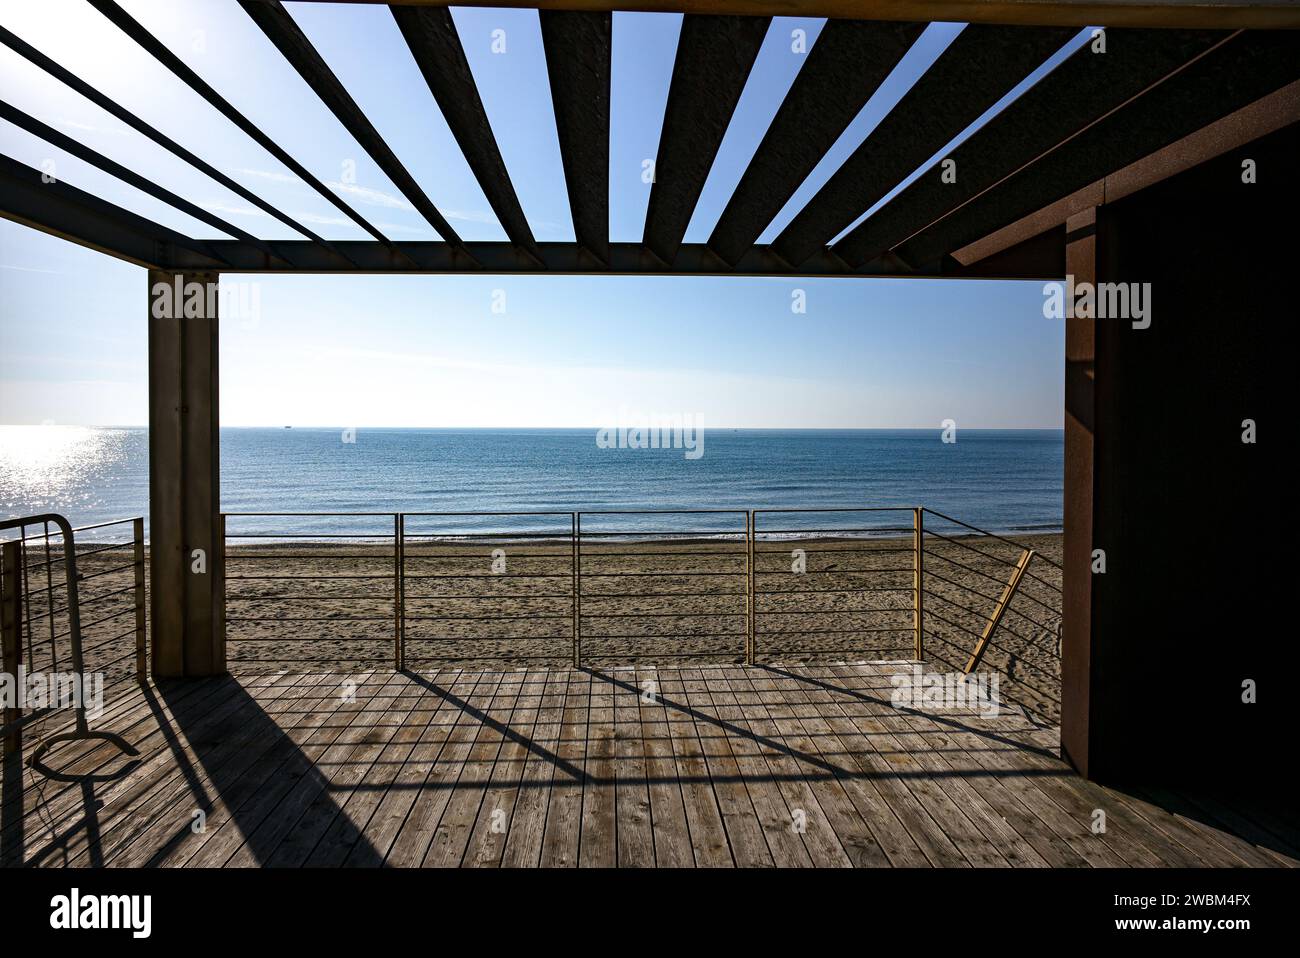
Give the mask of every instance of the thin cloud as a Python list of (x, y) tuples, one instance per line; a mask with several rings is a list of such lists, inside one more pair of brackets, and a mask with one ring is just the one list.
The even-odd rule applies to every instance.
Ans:
[(384, 222), (374, 222), (375, 227), (384, 232), (402, 233), (425, 236), (435, 236), (436, 232), (431, 228), (427, 226), (413, 226)]
[(5, 358), (9, 361), (21, 366), (48, 365), (59, 367), (73, 366), (88, 367), (93, 369), (136, 370), (145, 370), (148, 364), (137, 360), (113, 360), (94, 357), (77, 357), (60, 354), (45, 355), (39, 354), (19, 354)]
[(414, 207), (403, 198), (378, 190), (366, 187), (353, 183), (345, 183), (338, 181), (327, 181), (327, 185), (336, 191), (347, 195), (366, 205), (415, 212)]
[(121, 135), (123, 131), (115, 129), (108, 129), (91, 124), (77, 121), (64, 117), (53, 119), (52, 124), (58, 127), (75, 129), (83, 131), (102, 133), (114, 135)]
[[(325, 184), (337, 192), (345, 195), (363, 205), (414, 212), (414, 206), (402, 197), (380, 190), (331, 179)], [(490, 210), (450, 209), (438, 207), (440, 213), (450, 221), (462, 222), (493, 226), (499, 225), (496, 216)], [(237, 172), (276, 182), (304, 185), (297, 177), (278, 172), (253, 168), (238, 168)], [(311, 216), (295, 217), (322, 225), (340, 225), (351, 221), (335, 219), (324, 219)], [(543, 231), (554, 231), (562, 228), (559, 224), (542, 221), (533, 224), (534, 228)], [(256, 215), (250, 212), (244, 213), (232, 208), (224, 208), (233, 215)], [(411, 231), (409, 227), (387, 226), (395, 232)], [(217, 212), (222, 210), (211, 207), (205, 207)]]
[[(253, 207), (233, 206), (214, 199), (198, 203), (201, 207), (211, 212), (231, 216), (239, 216), (266, 219), (271, 217), (264, 211)], [(287, 212), (287, 216), (292, 219), (317, 225), (359, 227), (347, 218), (326, 216), (311, 213)], [(413, 227), (408, 225), (384, 222), (378, 222), (373, 224), (379, 229), (389, 232), (428, 236), (435, 235), (429, 227)]]
[(497, 225), (498, 221), (492, 213), (487, 211), (449, 210), (440, 208), (440, 212), (449, 220), (478, 223), (489, 225)]
[(301, 213), (297, 214), (290, 214), (293, 218), (301, 221), (318, 225), (343, 226), (356, 227), (357, 225), (347, 218), (339, 216), (328, 216), (311, 213)]
[(295, 176), (281, 172), (264, 170), (252, 168), (238, 168), (233, 172), (242, 173), (248, 175), (279, 182), (294, 183), (301, 184), (301, 181)]
[(6, 269), (16, 271), (28, 272), (55, 275), (63, 275), (62, 271), (6, 264), (0, 264), (0, 269)]
[(214, 213), (222, 213), (233, 216), (264, 217), (270, 217), (265, 211), (252, 207), (241, 207), (231, 206), (220, 201), (202, 201), (197, 204), (204, 209)]

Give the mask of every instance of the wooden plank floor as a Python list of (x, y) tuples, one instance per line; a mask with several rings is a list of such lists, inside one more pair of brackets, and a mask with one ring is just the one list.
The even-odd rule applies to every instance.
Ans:
[(175, 684), (122, 687), (94, 726), (123, 734), (141, 753), (129, 770), (103, 745), (64, 745), (47, 760), (70, 780), (43, 777), (8, 757), (4, 765), (0, 852), (8, 866), (614, 866), (639, 867), (819, 866), (1064, 867), (1113, 866), (1294, 866), (1300, 863), (1300, 838), (1287, 816), (1243, 809), (1211, 798), (1135, 789), (1116, 791), (1079, 780), (1056, 756), (1057, 733), (1011, 708), (990, 719), (970, 711), (933, 713), (894, 708), (890, 677), (908, 664), (862, 663), (845, 665), (661, 667), (599, 671), (560, 669), (342, 673), (290, 672)]

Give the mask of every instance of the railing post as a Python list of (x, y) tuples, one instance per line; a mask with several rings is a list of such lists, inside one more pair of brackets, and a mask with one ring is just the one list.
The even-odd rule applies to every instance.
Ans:
[(212, 610), (212, 645), (221, 675), (228, 672), (226, 600), (227, 590), (226, 572), (227, 552), (226, 529), (226, 514), (217, 512), (213, 527), (213, 550), (215, 557), (212, 567), (214, 582), (211, 594)]
[(756, 649), (755, 592), (754, 559), (755, 518), (753, 509), (746, 512), (746, 604), (747, 636), (746, 663), (752, 666), (755, 662)]
[[(23, 543), (19, 540), (3, 542), (3, 552), (0, 561), (0, 649), (3, 671), (13, 677), (15, 692), (18, 687), (18, 674), (22, 661), (22, 574), (23, 570), (22, 551)], [(4, 710), (0, 723), (11, 728), (4, 736), (4, 754), (11, 755), (21, 751), (21, 733), (17, 725), (21, 717), (17, 694), (12, 705)]]
[[(133, 520), (134, 570), (135, 585), (134, 598), (135, 604), (136, 676), (138, 681), (144, 682), (147, 675), (146, 609), (144, 530), (144, 521), (142, 517), (138, 517)], [(224, 517), (219, 523), (220, 547), (224, 551)], [(221, 626), (224, 632), (224, 622)]]
[(574, 511), (571, 515), (572, 582), (572, 638), (573, 664), (575, 668), (579, 668), (581, 663), (580, 619), (581, 573), (580, 529), (580, 514)]
[(924, 542), (923, 507), (914, 507), (914, 654), (917, 661), (923, 661), (924, 611), (923, 597), (924, 593)]
[(395, 659), (395, 672), (404, 670), (405, 646), (405, 603), (404, 580), (404, 514), (394, 514), (394, 585), (395, 645), (394, 651)]

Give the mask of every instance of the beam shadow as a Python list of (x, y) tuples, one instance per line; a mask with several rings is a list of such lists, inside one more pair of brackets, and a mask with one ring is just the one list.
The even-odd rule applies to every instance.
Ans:
[[(272, 716), (268, 715), (236, 678), (202, 680), (218, 684), (225, 696), (223, 709), (234, 699), (230, 714), (214, 727), (201, 726), (207, 710), (193, 713), (172, 706), (185, 692), (184, 683), (172, 683), (158, 687), (161, 700), (149, 696), (150, 709), (181, 772), (194, 809), (207, 816), (222, 805), (230, 818), (220, 827), (234, 827), (243, 838), (242, 846), (260, 866), (267, 864), (284, 835), (267, 825), (274, 818), (275, 804), (256, 801), (265, 783), (272, 780), (311, 792), (327, 828), (345, 822), (340, 840), (349, 845), (360, 864), (379, 866), (383, 858), (330, 797), (329, 781)], [(250, 776), (250, 768), (231, 753), (231, 739), (256, 743), (261, 749), (259, 757), (271, 756), (279, 760), (279, 765), (261, 780)], [(192, 832), (189, 820), (159, 842), (148, 863), (158, 864)], [(176, 717), (170, 722), (163, 706)]]
[(1267, 849), (1293, 860), (1300, 860), (1300, 816), (1295, 809), (1267, 796), (1248, 793), (1233, 787), (1214, 789), (1174, 789), (1148, 784), (1106, 782), (1105, 787), (1207, 827), (1232, 834), (1254, 846)]
[[(893, 769), (871, 772), (856, 768), (848, 768), (825, 760), (824, 756), (810, 754), (778, 740), (709, 714), (658, 692), (656, 702), (699, 723), (713, 726), (728, 734), (743, 738), (822, 770), (823, 775), (804, 771), (798, 774), (736, 775), (710, 775), (698, 778), (679, 774), (669, 777), (645, 776), (646, 784), (688, 784), (716, 782), (809, 782), (833, 779), (958, 779), (1055, 776), (1065, 773), (1066, 769), (1019, 769), (1014, 772), (984, 769), (912, 770)], [(618, 775), (595, 775), (575, 765), (506, 723), (494, 718), (420, 674), (407, 671), (405, 675), (456, 708), (537, 756), (549, 762), (579, 784), (617, 785)], [(373, 787), (388, 789), (441, 790), (483, 786), (486, 782), (466, 782), (458, 777), (453, 781), (401, 785), (394, 783)], [(641, 695), (642, 688), (593, 669), (584, 667), (577, 670), (607, 684)], [(538, 784), (520, 781), (516, 787), (528, 788)], [(347, 786), (351, 790), (366, 790), (368, 785)], [(1017, 748), (1026, 748), (1019, 743), (1002, 740)], [(539, 783), (548, 789), (552, 783)]]
[(959, 721), (949, 716), (924, 712), (907, 707), (896, 706), (887, 699), (843, 686), (830, 683), (814, 677), (799, 675), (776, 666), (757, 664), (753, 667), (806, 684), (812, 685), (833, 693), (840, 693), (865, 702), (889, 707), (901, 713), (916, 715), (941, 725), (949, 726), (955, 730), (967, 732), (1014, 748), (1019, 751), (1030, 752), (1057, 761), (1061, 761), (1060, 755), (1051, 750), (1022, 742), (988, 730)]
[(417, 672), (403, 670), (402, 675), (436, 695), (444, 701), (510, 740), (524, 747), (526, 751), (549, 762), (558, 770), (578, 781), (589, 781), (590, 777), (587, 772), (506, 724), (493, 718), (483, 711)]
[(0, 746), (3, 750), (3, 755), (0, 759), (0, 867), (14, 867), (22, 864), (24, 845), (24, 780), (20, 729)]

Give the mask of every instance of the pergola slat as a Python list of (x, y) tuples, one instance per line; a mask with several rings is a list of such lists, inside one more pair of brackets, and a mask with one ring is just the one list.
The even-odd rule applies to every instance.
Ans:
[(1062, 141), (1087, 124), (1125, 102), (1228, 35), (1216, 32), (1145, 30), (1107, 30), (1105, 53), (1095, 53), (1089, 44), (1075, 52), (949, 154), (956, 164), (956, 183), (943, 183), (937, 164), (842, 238), (833, 248), (853, 267), (868, 263)]
[[(448, 11), (402, 9), (392, 13), (511, 240), (507, 243), (430, 242), (395, 245), (373, 230), (374, 241), (325, 242), (1, 27), (0, 41), (166, 149), (308, 237), (309, 242), (272, 243), (256, 237), (15, 108), (0, 103), (0, 116), (235, 238), (204, 242), (157, 227), (161, 252), (149, 259), (130, 238), (121, 251), (103, 237), (133, 237), (156, 224), (97, 199), (79, 207), (81, 193), (60, 192), (54, 218), (89, 231), (44, 227), (85, 244), (163, 268), (257, 272), (608, 273), (667, 275), (903, 276), (976, 275), (954, 267), (953, 253), (1123, 167), (1293, 82), (1300, 74), (1300, 34), (1109, 30), (1105, 54), (1085, 46), (947, 155), (956, 165), (956, 182), (944, 183), (933, 168), (830, 248), (825, 241), (871, 205), (1057, 48), (1072, 32), (1063, 28), (967, 27), (771, 245), (757, 245), (758, 238), (920, 34), (923, 23), (828, 22), (772, 122), (707, 244), (683, 244), (683, 237), (767, 30), (767, 19), (689, 14), (683, 24), (642, 243), (609, 243), (608, 223), (611, 20), (609, 13), (540, 12), (540, 20), (576, 243), (536, 243), (506, 171)], [(247, 12), (398, 185), (410, 177), (278, 1), (240, 0)], [(348, 204), (321, 185), (111, 0), (89, 1), (193, 89), (350, 216)], [(1035, 253), (1001, 258), (980, 271), (1027, 273), (1049, 268)], [(19, 171), (6, 180), (20, 204), (36, 210)], [(413, 203), (439, 214), (418, 187), (409, 183)], [(12, 220), (39, 222), (39, 216), (5, 210)]]
[(608, 216), (610, 99), (612, 40), (612, 19), (610, 14), (541, 10), (540, 21), (557, 130), (573, 224), (578, 244), (601, 262), (607, 262), (610, 252)]
[(246, 134), (378, 241), (392, 247), (391, 241), (351, 206), (317, 178), (208, 84), (194, 71), (116, 3), (112, 0), (86, 0), (96, 9)]
[(30, 62), (121, 121), (263, 211), (323, 248), (339, 255), (331, 243), (301, 224), (167, 136), (17, 36), (0, 25), (0, 41)]
[(460, 245), (459, 237), (385, 141), (310, 41), (278, 0), (239, 0), (243, 9), (389, 179), (445, 241)]
[[(508, 242), (467, 242), (468, 251), (481, 265), (477, 272), (500, 274), (714, 276), (756, 276), (855, 277), (867, 274), (852, 270), (828, 251), (814, 255), (795, 273), (765, 245), (752, 246), (735, 266), (722, 261), (703, 243), (684, 243), (670, 267), (639, 242), (610, 242), (608, 262), (597, 261), (584, 246), (575, 242), (539, 242), (537, 260), (516, 244)], [(401, 274), (466, 274), (465, 261), (450, 244), (432, 241), (403, 242), (403, 250), (413, 262), (397, 261), (384, 246), (368, 241), (340, 241), (340, 247), (354, 265), (346, 265), (324, 258), (318, 249), (301, 242), (278, 242), (273, 244), (277, 254), (290, 264), (288, 268), (265, 264), (264, 257), (248, 244), (231, 240), (209, 241), (208, 245), (230, 263), (222, 272), (274, 273), (279, 272)], [(938, 271), (926, 275), (902, 265), (895, 267), (883, 264), (869, 275), (889, 276), (939, 276)], [(180, 251), (174, 259), (161, 267), (179, 270), (194, 268)], [(1036, 272), (1007, 278), (1051, 279), (1047, 274)]]
[(707, 244), (725, 261), (737, 263), (836, 141), (925, 28), (925, 23), (830, 20), (823, 28), (714, 229)]
[(816, 252), (955, 137), (1079, 32), (1069, 28), (1021, 28), (980, 25), (967, 25), (773, 242), (776, 252), (795, 266)]
[(679, 248), (723, 138), (771, 22), (770, 18), (686, 15), (683, 19), (665, 112), (644, 229), (644, 244), (666, 263), (671, 263)]
[(0, 101), (0, 119), (6, 120), (49, 143), (104, 171), (128, 184), (229, 235), (254, 246), (269, 256), (275, 257), (274, 251), (262, 240), (133, 171), (4, 101)]
[(894, 250), (903, 261), (922, 269), (973, 241), (1179, 139), (1208, 124), (1300, 78), (1300, 33), (1283, 31), (1254, 34), (1237, 33), (1121, 109), (1112, 112), (1050, 152), (907, 241)]
[[(206, 241), (193, 239), (146, 218), (130, 212), (61, 180), (45, 182), (41, 172), (6, 155), (0, 153), (0, 216), (140, 265), (155, 266), (173, 259), (178, 251), (196, 268), (222, 269), (230, 264), (225, 258), (211, 249)], [(266, 257), (255, 247), (242, 241), (229, 241), (245, 247), (252, 259), (265, 261)], [(300, 246), (321, 256), (320, 247), (300, 241)], [(321, 257), (337, 268), (338, 260), (332, 257)]]
[[(1300, 27), (1300, 8), (1291, 0), (1078, 0), (531, 0), (529, 6), (541, 9), (588, 10), (630, 10), (651, 12), (887, 20), (917, 20), (1033, 26), (1070, 26), (1076, 29), (1100, 24), (1134, 28), (1275, 29)], [(332, 3), (395, 3), (406, 5), (488, 7), (516, 7), (519, 0), (323, 0)]]
[(503, 229), (509, 238), (535, 255), (535, 240), (503, 160), (452, 17), (446, 8), (390, 7), (390, 11), (451, 131)]

